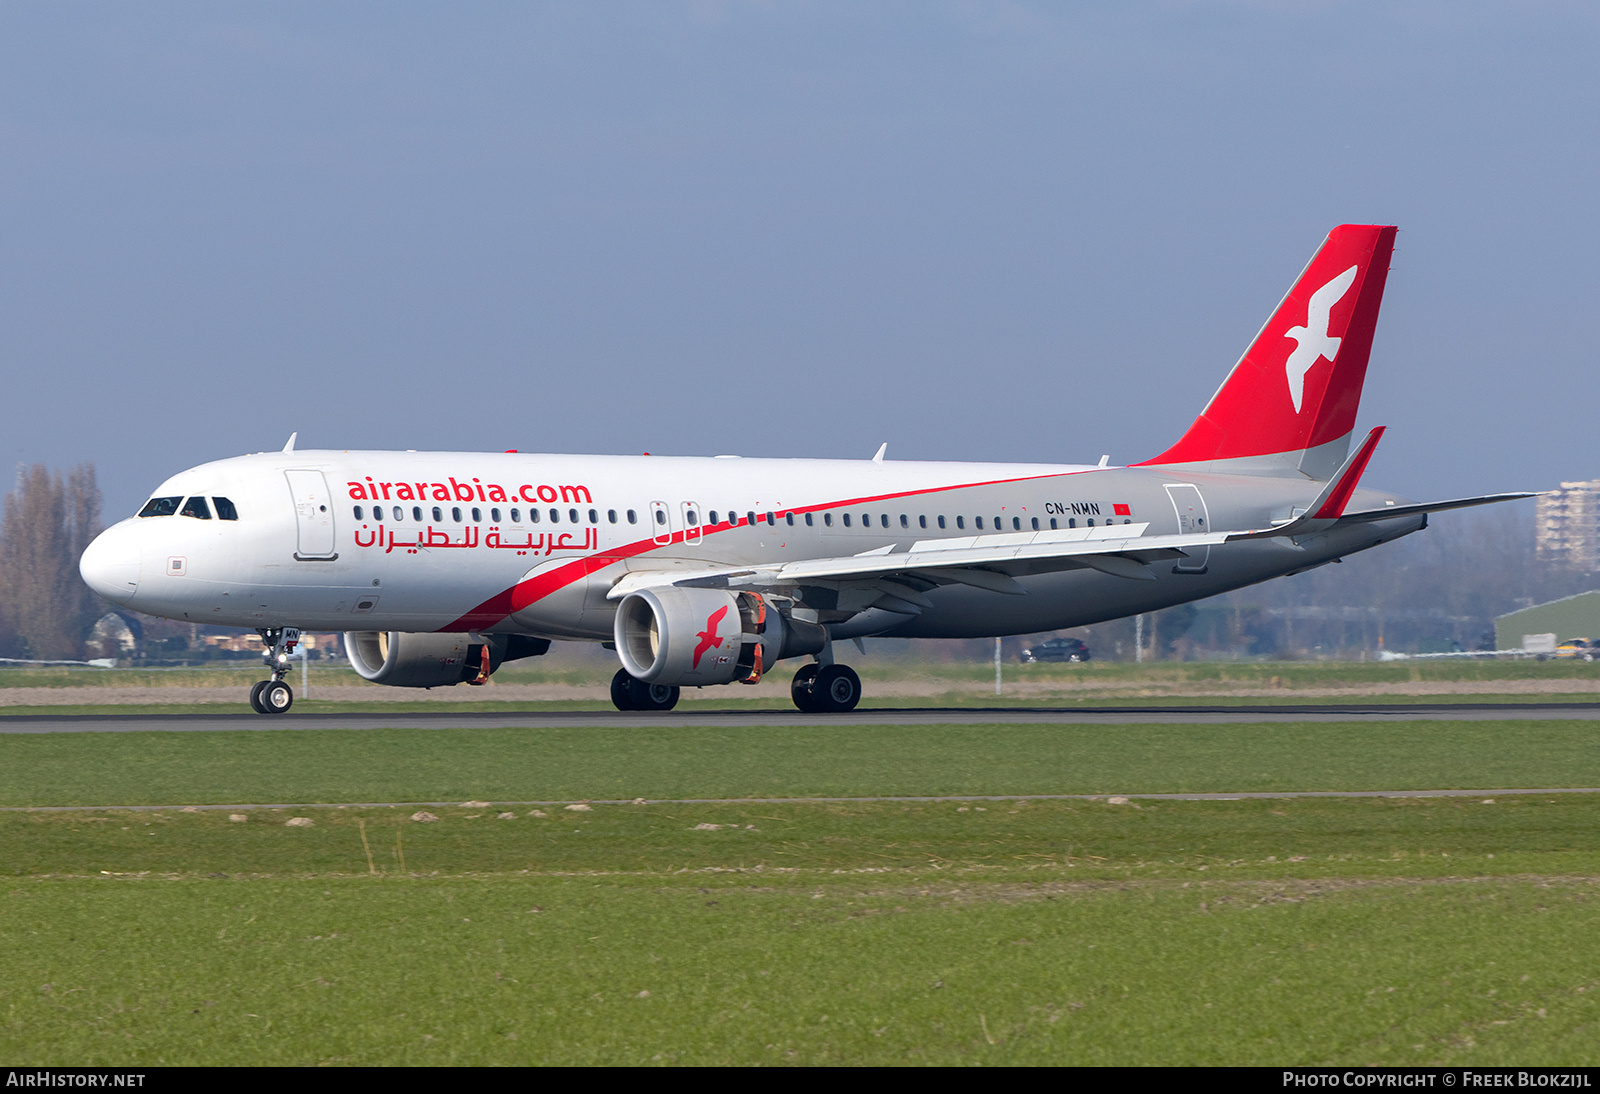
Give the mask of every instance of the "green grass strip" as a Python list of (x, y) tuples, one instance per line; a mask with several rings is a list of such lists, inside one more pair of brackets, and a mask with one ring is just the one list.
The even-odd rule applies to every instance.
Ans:
[(1573, 721), (1438, 721), (1403, 723), (1278, 723), (1215, 725), (1138, 725), (802, 726), (739, 728), (643, 725), (615, 728), (521, 728), (108, 733), (0, 735), (0, 804), (9, 806), (675, 798), (985, 794), (1070, 794), (1576, 786), (1600, 786), (1600, 745), (1593, 722)]

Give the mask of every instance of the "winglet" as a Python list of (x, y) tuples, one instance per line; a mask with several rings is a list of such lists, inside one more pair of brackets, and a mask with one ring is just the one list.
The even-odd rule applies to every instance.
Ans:
[(1314, 519), (1337, 519), (1342, 515), (1386, 427), (1380, 426), (1372, 429), (1357, 451), (1349, 457), (1333, 478), (1308, 508), (1309, 515)]
[(887, 446), (887, 442), (883, 442), (880, 447), (872, 458), (872, 462), (880, 463), (884, 462)]
[(294, 451), (298, 433), (292, 432), (282, 451), (286, 453)]

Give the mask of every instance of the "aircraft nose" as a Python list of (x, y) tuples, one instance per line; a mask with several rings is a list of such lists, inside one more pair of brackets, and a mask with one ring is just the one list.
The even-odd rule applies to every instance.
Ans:
[(127, 605), (137, 591), (140, 575), (140, 546), (120, 528), (114, 527), (103, 532), (87, 546), (80, 560), (79, 570), (84, 581), (96, 593), (117, 604)]

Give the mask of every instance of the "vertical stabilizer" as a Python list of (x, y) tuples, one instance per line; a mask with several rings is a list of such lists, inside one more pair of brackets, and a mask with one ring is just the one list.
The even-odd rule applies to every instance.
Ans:
[(1162, 454), (1140, 465), (1205, 464), (1218, 471), (1272, 474), (1302, 474), (1324, 482), (1346, 461), (1396, 233), (1393, 226), (1343, 225), (1335, 228), (1204, 410), (1178, 442)]

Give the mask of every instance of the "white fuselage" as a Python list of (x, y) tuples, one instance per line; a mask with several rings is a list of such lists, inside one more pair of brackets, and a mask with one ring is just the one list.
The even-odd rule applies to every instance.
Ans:
[[(255, 628), (291, 626), (312, 630), (515, 633), (575, 640), (609, 640), (616, 604), (606, 593), (629, 571), (755, 565), (906, 549), (917, 541), (1147, 523), (1149, 536), (1262, 527), (1297, 515), (1322, 486), (1313, 480), (1186, 472), (1182, 469), (918, 462), (463, 453), (305, 451), (247, 455), (194, 467), (165, 481), (153, 497), (208, 498), (209, 520), (178, 514), (129, 518), (108, 529), (85, 554), (82, 570), (96, 590), (124, 607), (180, 620)], [(1026, 595), (1010, 595), (960, 583), (929, 590), (930, 606), (898, 612), (868, 606), (879, 593), (867, 588), (855, 604), (849, 584), (816, 591), (836, 639), (871, 633), (911, 637), (966, 637), (1030, 633), (1100, 621), (1189, 601), (1323, 563), (1422, 528), (1426, 518), (1413, 514), (1292, 540), (1264, 539), (1202, 548), (1181, 561), (1152, 567), (1157, 580), (1133, 580), (1085, 568), (1016, 575)], [(1353, 507), (1375, 510), (1398, 499), (1362, 489)], [(238, 519), (219, 519), (217, 497), (231, 502)]]

